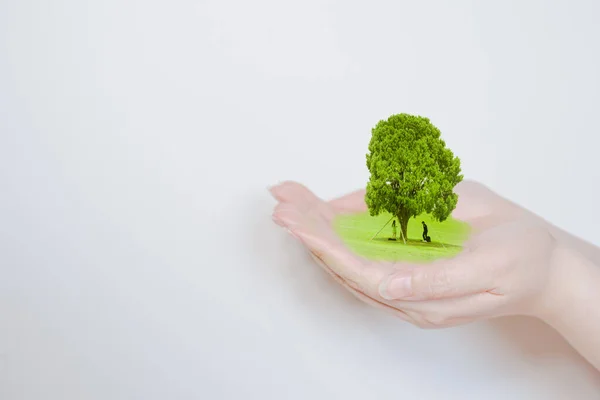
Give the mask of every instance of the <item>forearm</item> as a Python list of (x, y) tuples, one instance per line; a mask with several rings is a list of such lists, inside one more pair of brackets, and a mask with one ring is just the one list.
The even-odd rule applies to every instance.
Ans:
[(599, 253), (598, 248), (591, 247), (587, 244), (569, 240), (561, 243), (552, 258), (552, 277), (539, 310), (539, 316), (558, 331), (575, 349), (600, 371), (600, 265), (596, 261)]

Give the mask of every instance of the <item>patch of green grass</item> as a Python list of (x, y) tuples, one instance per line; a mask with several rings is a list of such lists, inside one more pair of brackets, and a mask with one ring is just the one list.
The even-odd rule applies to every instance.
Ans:
[[(470, 228), (468, 224), (450, 217), (445, 221), (440, 223), (432, 219), (430, 215), (424, 214), (409, 221), (408, 228), (408, 239), (405, 245), (402, 239), (399, 224), (397, 228), (398, 241), (387, 240), (392, 237), (391, 221), (375, 238), (371, 239), (391, 218), (390, 214), (383, 214), (373, 217), (367, 212), (354, 214), (340, 215), (334, 220), (334, 228), (349, 248), (357, 254), (367, 259), (380, 260), (417, 262), (428, 262), (441, 258), (451, 257), (462, 251), (462, 245), (469, 236)], [(425, 221), (428, 227), (428, 234), (431, 238), (431, 242), (427, 243), (422, 240), (422, 234), (423, 230), (421, 221)]]

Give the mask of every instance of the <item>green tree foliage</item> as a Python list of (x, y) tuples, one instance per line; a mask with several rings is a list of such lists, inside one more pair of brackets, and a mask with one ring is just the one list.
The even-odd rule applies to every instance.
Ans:
[(399, 222), (403, 239), (406, 244), (408, 220), (425, 212), (430, 214), (440, 222), (445, 221), (457, 205), (458, 195), (452, 191), (462, 178), (459, 158), (455, 156), (442, 139), (440, 131), (432, 124), (428, 118), (406, 114), (397, 114), (379, 122), (373, 129), (366, 158), (370, 176), (366, 191), (365, 200), (372, 217), (386, 211), (395, 215)]

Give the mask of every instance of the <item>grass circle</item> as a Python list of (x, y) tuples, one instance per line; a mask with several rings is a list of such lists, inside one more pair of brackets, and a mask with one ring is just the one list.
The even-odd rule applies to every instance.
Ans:
[[(334, 221), (334, 229), (350, 249), (358, 255), (371, 260), (404, 261), (422, 263), (430, 262), (437, 259), (451, 257), (461, 252), (464, 242), (468, 239), (470, 232), (470, 226), (466, 223), (450, 217), (442, 222), (437, 222), (429, 214), (424, 214), (410, 220), (408, 224), (408, 239), (406, 245), (402, 239), (399, 225), (397, 229), (397, 241), (389, 240), (392, 236), (391, 220), (377, 235), (377, 232), (392, 218), (391, 214), (381, 214), (377, 216), (370, 216), (368, 212), (361, 213), (338, 215)], [(431, 242), (426, 242), (421, 239), (423, 230), (421, 221), (425, 221), (428, 227), (428, 234), (431, 238)]]

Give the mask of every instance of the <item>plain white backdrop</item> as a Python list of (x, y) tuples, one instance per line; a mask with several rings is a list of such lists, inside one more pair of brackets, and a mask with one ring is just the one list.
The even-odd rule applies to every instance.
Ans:
[(363, 305), (337, 286), (309, 260), (302, 248), (273, 224), (267, 186), (288, 179), (301, 181), (323, 198), (332, 198), (365, 185), (369, 175), (364, 161), (372, 126), (393, 113), (406, 112), (428, 116), (441, 130), (450, 148), (461, 158), (465, 177), (476, 179), (566, 229), (599, 244), (598, 136), (597, 113), (600, 108), (600, 34), (598, 1), (369, 1), (162, 1), (0, 0), (0, 398), (4, 400), (247, 399), (595, 399), (600, 394), (600, 377), (558, 335), (535, 320), (510, 318), (439, 331), (420, 330)]

